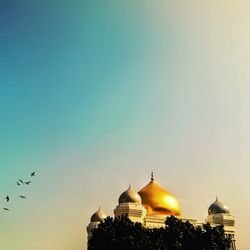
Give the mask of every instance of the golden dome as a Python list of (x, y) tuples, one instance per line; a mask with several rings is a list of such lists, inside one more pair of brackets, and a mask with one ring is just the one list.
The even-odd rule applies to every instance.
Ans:
[(146, 208), (148, 216), (149, 215), (174, 215), (178, 216), (181, 214), (181, 210), (178, 202), (169, 192), (165, 190), (156, 183), (154, 179), (152, 173), (151, 181), (144, 187), (138, 192), (141, 197), (143, 206)]

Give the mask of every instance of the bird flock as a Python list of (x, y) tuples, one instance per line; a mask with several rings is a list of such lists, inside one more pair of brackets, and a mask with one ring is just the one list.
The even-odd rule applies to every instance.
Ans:
[[(23, 185), (27, 185), (27, 186), (31, 183), (30, 179), (29, 181), (24, 181), (21, 179), (17, 179), (19, 180), (15, 183), (19, 186)], [(9, 203), (10, 201), (10, 197), (8, 194), (5, 198), (6, 202)], [(19, 195), (19, 198), (22, 199), (27, 199), (27, 197), (23, 195)], [(33, 172), (30, 174), (31, 178), (35, 177), (35, 174), (37, 173)], [(7, 211), (11, 210), (7, 207), (3, 207), (3, 210)]]

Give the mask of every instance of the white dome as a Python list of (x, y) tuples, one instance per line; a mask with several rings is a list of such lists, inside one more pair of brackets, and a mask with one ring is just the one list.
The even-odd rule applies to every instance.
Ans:
[(221, 213), (225, 213), (229, 214), (230, 212), (228, 207), (220, 201), (219, 201), (217, 197), (216, 196), (216, 201), (210, 205), (209, 210), (208, 208), (208, 213), (209, 215)]
[(129, 186), (129, 188), (124, 192), (120, 195), (119, 200), (119, 204), (124, 203), (140, 203), (140, 205), (142, 201), (140, 195)]
[(100, 222), (104, 220), (107, 216), (106, 215), (102, 210), (100, 207), (99, 210), (92, 215), (91, 218), (91, 222)]

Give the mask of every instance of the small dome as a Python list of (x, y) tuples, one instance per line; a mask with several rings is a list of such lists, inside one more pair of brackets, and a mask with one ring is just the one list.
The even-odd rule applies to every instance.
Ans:
[(217, 196), (216, 198), (216, 201), (212, 204), (210, 206), (208, 210), (208, 213), (209, 215), (221, 213), (225, 213), (229, 214), (230, 212), (227, 206), (218, 200)]
[(99, 210), (92, 215), (91, 218), (91, 222), (99, 222), (103, 221), (106, 217), (106, 215), (102, 210), (100, 207)]
[(130, 203), (128, 202), (135, 203), (140, 203), (141, 205), (141, 198), (139, 194), (131, 188), (131, 186), (129, 186), (129, 188), (124, 192), (120, 195), (119, 200), (119, 204), (124, 203)]

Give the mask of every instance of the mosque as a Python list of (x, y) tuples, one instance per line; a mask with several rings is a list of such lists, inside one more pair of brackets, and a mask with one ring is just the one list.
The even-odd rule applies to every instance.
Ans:
[[(114, 210), (114, 217), (127, 215), (130, 220), (134, 222), (139, 222), (146, 227), (151, 228), (158, 228), (163, 227), (167, 216), (173, 215), (175, 216), (183, 221), (187, 221), (187, 220), (195, 226), (203, 225), (195, 219), (183, 217), (181, 213), (181, 209), (177, 199), (155, 181), (153, 173), (152, 172), (150, 182), (138, 192), (134, 191), (131, 186), (119, 196), (117, 207)], [(212, 203), (208, 209), (208, 215), (204, 222), (209, 222), (211, 226), (223, 225), (224, 227), (225, 233), (231, 235), (232, 239), (232, 243), (231, 250), (236, 250), (235, 237), (235, 229), (234, 225), (235, 223), (234, 216), (230, 214), (228, 207), (221, 202), (220, 202), (216, 196), (216, 200)], [(106, 215), (100, 207), (99, 210), (93, 214), (87, 227), (88, 239), (90, 238), (92, 229), (96, 228), (100, 222), (106, 218)]]

